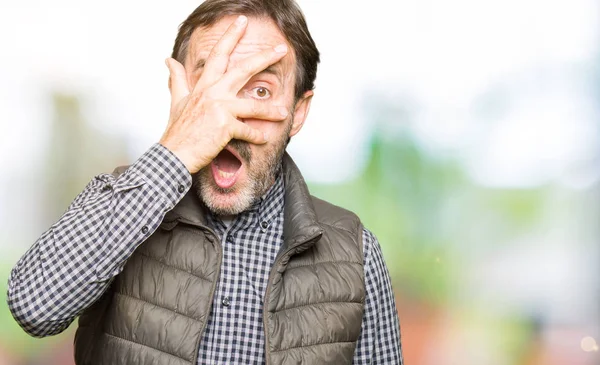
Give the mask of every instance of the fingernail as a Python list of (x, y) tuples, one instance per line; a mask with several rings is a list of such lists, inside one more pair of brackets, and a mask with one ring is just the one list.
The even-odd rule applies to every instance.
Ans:
[(240, 26), (246, 23), (247, 19), (247, 17), (243, 15), (239, 16), (236, 20), (236, 25)]
[(288, 113), (288, 112), (287, 108), (283, 107), (278, 107), (279, 112), (282, 117), (287, 117)]
[(278, 53), (283, 53), (287, 52), (287, 45), (283, 44), (281, 44), (277, 46), (273, 49)]

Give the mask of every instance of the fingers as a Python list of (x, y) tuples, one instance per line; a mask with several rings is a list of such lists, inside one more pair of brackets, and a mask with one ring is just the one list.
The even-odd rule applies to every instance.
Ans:
[(236, 117), (246, 119), (257, 119), (276, 122), (283, 121), (288, 115), (288, 110), (283, 106), (274, 106), (263, 101), (260, 101), (248, 99), (237, 99), (230, 102), (228, 107), (231, 113)]
[(267, 49), (247, 58), (239, 63), (236, 67), (228, 70), (226, 74), (223, 75), (222, 84), (231, 91), (236, 93), (255, 75), (263, 71), (283, 58), (286, 54), (288, 50), (287, 45), (281, 44), (271, 49)]
[(245, 31), (248, 21), (247, 16), (239, 16), (234, 23), (231, 24), (221, 38), (213, 48), (207, 60), (206, 61), (202, 75), (198, 82), (198, 85), (206, 86), (211, 85), (217, 81), (224, 74), (227, 69), (229, 61), (229, 58)]
[(251, 127), (247, 124), (236, 120), (233, 123), (229, 124), (230, 132), (232, 139), (238, 139), (246, 141), (255, 144), (265, 144), (267, 141), (264, 133), (256, 129)]
[(171, 107), (172, 109), (185, 97), (190, 94), (189, 85), (188, 87), (186, 72), (184, 66), (179, 63), (179, 62), (172, 58), (167, 58), (166, 63), (170, 73), (169, 86), (171, 94)]

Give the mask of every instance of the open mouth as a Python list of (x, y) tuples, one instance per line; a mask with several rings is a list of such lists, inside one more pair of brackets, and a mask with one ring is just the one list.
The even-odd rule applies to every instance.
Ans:
[(243, 165), (239, 156), (235, 151), (226, 147), (215, 158), (211, 163), (211, 168), (214, 181), (220, 188), (225, 189), (231, 188), (236, 182), (242, 169), (242, 165)]

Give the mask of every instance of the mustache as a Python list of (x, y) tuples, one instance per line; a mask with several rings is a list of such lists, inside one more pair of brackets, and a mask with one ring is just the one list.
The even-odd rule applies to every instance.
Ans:
[(250, 163), (252, 159), (252, 154), (250, 148), (249, 143), (245, 141), (237, 139), (232, 139), (228, 144), (227, 146), (235, 150), (244, 161), (242, 162)]

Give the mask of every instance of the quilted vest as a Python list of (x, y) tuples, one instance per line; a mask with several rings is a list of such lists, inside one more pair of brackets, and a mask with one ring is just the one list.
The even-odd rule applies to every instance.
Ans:
[[(206, 209), (191, 189), (174, 209), (167, 213), (158, 229), (138, 247), (101, 298), (81, 314), (75, 338), (75, 362), (79, 365), (196, 365), (200, 343), (211, 309), (221, 267), (222, 249), (219, 239), (205, 219)], [(362, 226), (357, 215), (311, 196), (298, 168), (286, 153), (283, 163), (285, 190), (284, 221), (284, 241), (271, 269), (264, 299), (265, 364), (351, 364), (361, 327), (365, 297), (362, 244)], [(116, 174), (122, 173), (126, 168), (118, 168)]]

